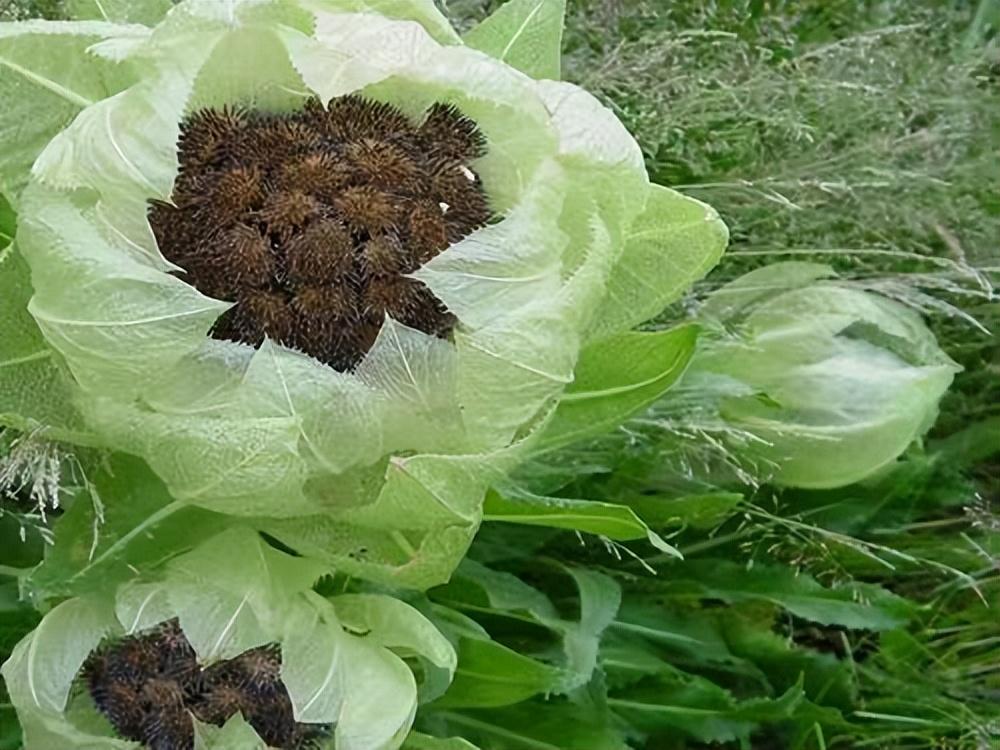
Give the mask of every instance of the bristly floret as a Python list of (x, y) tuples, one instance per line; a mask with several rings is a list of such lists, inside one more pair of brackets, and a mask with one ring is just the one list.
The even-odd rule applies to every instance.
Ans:
[(280, 677), (281, 653), (276, 643), (251, 649), (231, 659), (219, 661), (203, 669), (176, 619), (161, 624), (149, 632), (126, 637), (101, 647), (88, 657), (81, 672), (85, 684), (97, 707), (123, 739), (139, 742), (151, 750), (192, 750), (194, 743), (194, 717), (205, 723), (221, 726), (240, 712), (269, 746), (286, 750), (310, 750), (330, 732), (327, 725), (296, 723), (290, 697)]
[(421, 123), (413, 123), (394, 106), (351, 95), (333, 100), (328, 107), (310, 99), (301, 111), (282, 115), (240, 110), (201, 110), (183, 122), (178, 152), (180, 171), (170, 203), (153, 202), (148, 216), (163, 255), (184, 270), (186, 280), (207, 295), (235, 303), (215, 324), (213, 336), (259, 346), (266, 337), (300, 350), (340, 370), (353, 369), (371, 346), (386, 314), (427, 333), (447, 337), (457, 321), (423, 284), (404, 277), (491, 219), (483, 185), (469, 163), (485, 153), (486, 143), (475, 122), (447, 103), (432, 106)]

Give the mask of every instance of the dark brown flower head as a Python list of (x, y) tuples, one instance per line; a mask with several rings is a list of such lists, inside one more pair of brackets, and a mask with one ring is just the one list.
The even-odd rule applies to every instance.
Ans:
[(391, 105), (349, 96), (333, 100), (328, 107), (311, 99), (300, 112), (279, 115), (226, 109), (198, 111), (182, 124), (178, 152), (180, 168), (170, 203), (152, 202), (148, 216), (163, 256), (184, 270), (186, 280), (207, 295), (235, 303), (213, 327), (213, 336), (259, 346), (266, 337), (304, 352), (342, 371), (355, 367), (370, 347), (386, 314), (427, 333), (447, 337), (457, 321), (422, 283), (404, 277), (491, 219), (483, 185), (469, 163), (484, 154), (486, 143), (476, 124), (451, 105), (435, 104), (418, 124)]
[(219, 727), (239, 712), (270, 747), (292, 750), (306, 750), (328, 734), (329, 726), (296, 723), (289, 694), (280, 678), (281, 652), (276, 644), (251, 649), (231, 659), (219, 661), (204, 669), (197, 662), (195, 653), (176, 620), (171, 620), (146, 633), (123, 638), (92, 653), (82, 668), (82, 677), (97, 707), (122, 738), (142, 743), (151, 750), (190, 750), (194, 743), (193, 717)]

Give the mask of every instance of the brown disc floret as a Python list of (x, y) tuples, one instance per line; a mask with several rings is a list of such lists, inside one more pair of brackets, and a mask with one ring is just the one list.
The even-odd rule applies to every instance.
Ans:
[(125, 637), (103, 646), (89, 656), (82, 670), (83, 680), (96, 706), (123, 739), (139, 742), (151, 750), (191, 750), (194, 745), (194, 719), (220, 727), (239, 712), (270, 747), (292, 750), (309, 750), (330, 733), (328, 725), (296, 723), (290, 697), (281, 679), (281, 652), (277, 645), (272, 644), (248, 650), (233, 658), (216, 662), (203, 668), (176, 620), (170, 620), (148, 632)]
[(487, 221), (491, 215), (481, 182), (470, 164), (485, 153), (485, 141), (475, 122), (450, 105), (434, 104), (420, 122), (413, 122), (394, 106), (351, 95), (333, 100), (327, 107), (311, 99), (301, 111), (282, 114), (226, 109), (200, 110), (183, 121), (178, 149), (179, 171), (170, 202), (153, 202), (148, 216), (163, 256), (184, 270), (184, 279), (207, 295), (234, 303), (211, 330), (214, 337), (259, 346), (266, 337), (301, 351), (343, 371), (355, 367), (371, 346), (385, 315), (430, 334), (447, 337), (457, 321), (424, 284), (406, 276)]

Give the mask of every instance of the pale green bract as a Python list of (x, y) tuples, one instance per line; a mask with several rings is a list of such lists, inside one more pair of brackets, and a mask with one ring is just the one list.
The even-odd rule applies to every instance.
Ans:
[[(179, 501), (234, 515), (275, 520), (260, 523), (285, 543), (346, 573), (394, 585), (425, 587), (445, 580), (462, 557), (481, 519), (484, 491), (537, 445), (574, 374), (581, 349), (611, 339), (654, 315), (715, 264), (726, 243), (726, 229), (710, 207), (648, 183), (639, 147), (611, 112), (577, 86), (538, 77), (557, 75), (563, 1), (512, 2), (470, 34), (465, 44), (428, 0), (190, 0), (174, 7), (152, 28), (112, 23), (135, 18), (113, 2), (104, 22), (11, 24), (0, 31), (0, 64), (45, 94), (36, 106), (76, 114), (71, 124), (39, 116), (39, 133), (0, 170), (19, 212), (16, 249), (30, 264), (34, 294), (29, 308), (45, 339), (72, 375), (75, 406), (95, 443), (142, 456)], [(415, 273), (460, 319), (453, 341), (442, 341), (387, 319), (373, 348), (354, 373), (341, 373), (271, 341), (256, 349), (208, 338), (208, 330), (228, 304), (205, 296), (184, 282), (160, 253), (145, 216), (148, 199), (168, 199), (177, 170), (176, 143), (182, 117), (201, 106), (249, 105), (278, 111), (296, 109), (310, 95), (325, 100), (355, 92), (393, 103), (416, 118), (433, 102), (451, 102), (478, 122), (490, 145), (475, 167), (501, 220), (458, 242)], [(635, 406), (600, 403), (601, 424), (615, 425)], [(615, 394), (618, 383), (587, 383), (596, 394)], [(17, 169), (35, 159), (28, 186)], [(675, 360), (681, 367), (694, 344), (693, 335)]]
[(688, 395), (711, 402), (725, 424), (752, 437), (740, 449), (755, 462), (760, 476), (780, 484), (810, 488), (838, 487), (862, 480), (894, 462), (914, 440), (922, 436), (934, 422), (940, 400), (959, 368), (940, 348), (918, 314), (896, 302), (836, 280), (832, 269), (819, 263), (777, 263), (749, 273), (714, 292), (700, 311), (704, 321), (719, 328), (716, 336), (704, 336), (679, 391), (668, 395), (659, 408), (665, 413), (676, 410)]
[[(203, 665), (269, 643), (279, 643), (282, 654), (281, 678), (288, 691), (297, 721), (333, 725), (328, 746), (343, 750), (393, 750), (401, 745), (408, 732), (417, 708), (417, 681), (402, 657), (418, 657), (441, 671), (449, 681), (456, 667), (456, 652), (435, 627), (413, 608), (393, 598), (376, 595), (355, 595), (326, 599), (310, 591), (314, 581), (326, 571), (322, 564), (275, 551), (249, 529), (234, 528), (168, 563), (161, 575), (127, 582), (111, 594), (66, 600), (48, 613), (37, 628), (16, 646), (2, 673), (21, 722), (26, 748), (85, 748), (95, 750), (139, 747), (111, 736), (111, 726), (97, 718), (86, 694), (71, 690), (75, 676), (89, 653), (106, 637), (137, 633), (176, 617)], [(242, 750), (266, 746), (238, 714), (222, 728), (196, 723), (196, 750)]]

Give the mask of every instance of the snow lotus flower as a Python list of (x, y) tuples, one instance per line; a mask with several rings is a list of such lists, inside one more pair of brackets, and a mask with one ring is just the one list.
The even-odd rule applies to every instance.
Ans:
[(960, 368), (942, 351), (918, 313), (899, 303), (836, 279), (833, 269), (822, 264), (786, 262), (754, 270), (712, 293), (699, 314), (715, 335), (704, 335), (680, 387), (657, 407), (665, 414), (681, 411), (686, 396), (713, 410), (724, 424), (749, 437), (740, 450), (755, 464), (760, 477), (783, 485), (810, 488), (840, 487), (868, 478), (891, 464), (935, 423), (940, 400)]
[[(31, 267), (30, 313), (67, 375), (80, 426), (90, 442), (143, 457), (179, 502), (250, 519), (286, 544), (350, 575), (420, 588), (447, 579), (477, 529), (486, 487), (555, 430), (561, 439), (586, 437), (586, 424), (606, 427), (653, 398), (647, 382), (641, 402), (624, 400), (612, 366), (595, 366), (595, 358), (622, 355), (616, 339), (661, 310), (715, 263), (726, 242), (726, 229), (711, 208), (648, 182), (640, 148), (613, 114), (588, 93), (558, 79), (563, 3), (512, 1), (462, 39), (427, 0), (185, 0), (152, 26), (93, 21), (0, 26), (0, 50), (20, 103), (0, 119), (19, 118), (17, 148), (0, 157), (0, 186), (19, 214), (15, 250)], [(675, 340), (678, 375), (693, 345), (693, 335)]]
[(5, 683), (18, 712), (26, 748), (84, 748), (104, 750), (144, 747), (180, 750), (199, 748), (246, 750), (253, 748), (384, 750), (401, 746), (416, 713), (418, 682), (404, 658), (421, 664), (421, 673), (449, 684), (457, 659), (451, 644), (417, 610), (392, 597), (365, 593), (324, 598), (311, 590), (315, 580), (326, 572), (322, 563), (276, 551), (249, 528), (234, 528), (174, 559), (156, 574), (139, 576), (111, 590), (61, 601), (15, 648), (2, 670)]

